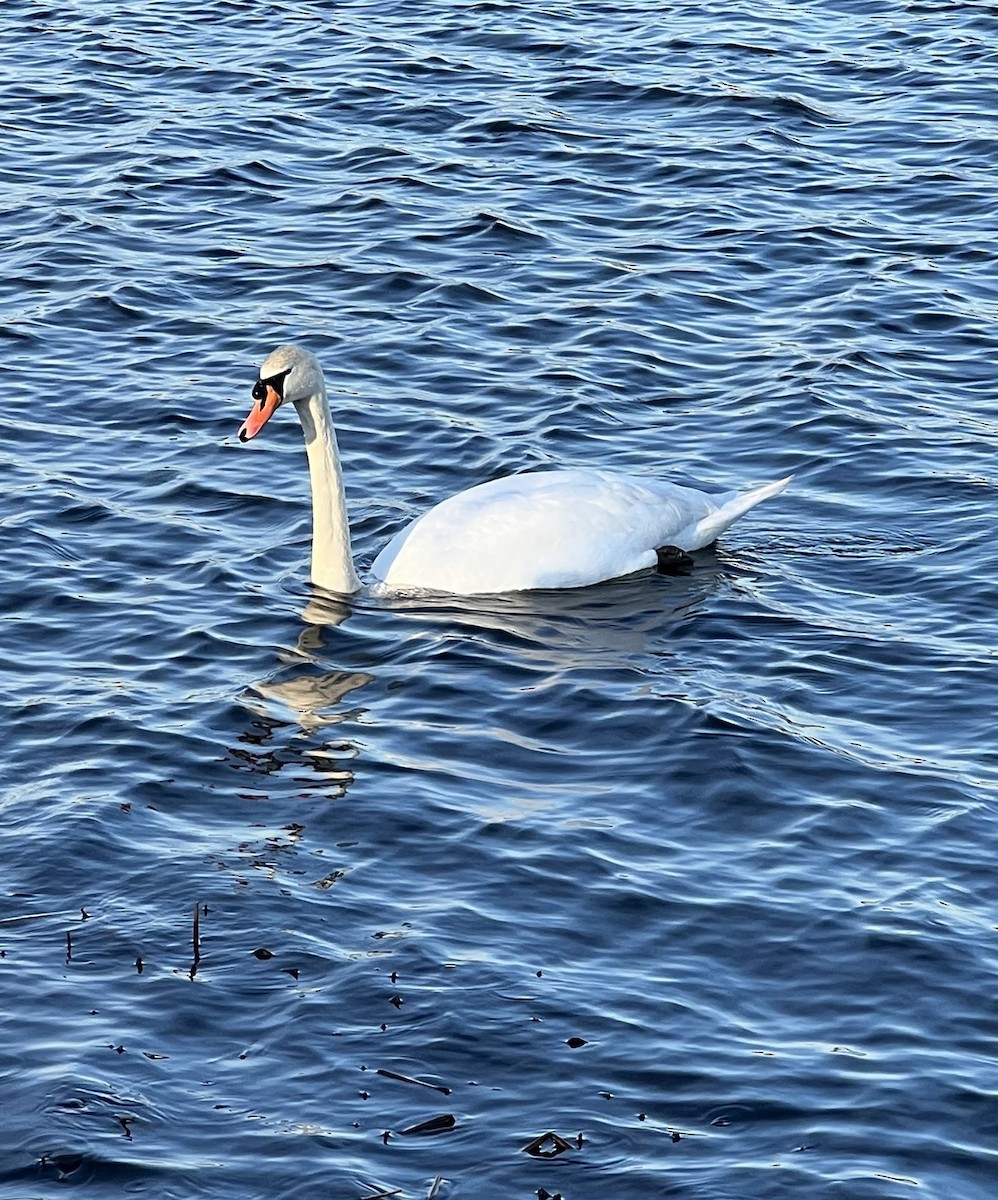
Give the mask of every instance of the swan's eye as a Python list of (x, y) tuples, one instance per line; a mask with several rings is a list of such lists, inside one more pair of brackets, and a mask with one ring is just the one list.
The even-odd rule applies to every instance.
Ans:
[(269, 378), (259, 378), (254, 385), (252, 393), (253, 398), (261, 402), (261, 408), (268, 394), (268, 388), (272, 388), (282, 402), (284, 398), (283, 394), (284, 382), (291, 368)]

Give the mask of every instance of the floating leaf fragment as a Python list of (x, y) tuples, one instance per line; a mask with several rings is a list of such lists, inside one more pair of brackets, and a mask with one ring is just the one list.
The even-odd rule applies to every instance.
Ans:
[(457, 1125), (456, 1118), (451, 1114), (444, 1114), (398, 1131), (403, 1135), (412, 1135), (425, 1136), (434, 1135), (451, 1130)]

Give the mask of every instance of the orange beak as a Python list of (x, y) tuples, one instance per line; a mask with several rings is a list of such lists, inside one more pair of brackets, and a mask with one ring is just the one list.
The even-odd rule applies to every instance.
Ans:
[[(256, 436), (281, 404), (281, 397), (271, 384), (266, 384), (264, 393), (254, 405), (238, 432), (239, 441), (244, 443)], [(254, 395), (257, 395), (257, 389), (264, 390), (259, 382), (254, 389)]]

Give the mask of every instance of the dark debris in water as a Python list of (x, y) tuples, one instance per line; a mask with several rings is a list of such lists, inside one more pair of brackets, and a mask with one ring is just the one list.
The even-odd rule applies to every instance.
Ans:
[(330, 888), (341, 879), (345, 877), (346, 873), (343, 869), (336, 869), (325, 876), (313, 882), (311, 886), (322, 890), (326, 890)]
[(67, 1154), (42, 1155), (37, 1162), (40, 1167), (53, 1167), (58, 1171), (60, 1180), (66, 1179), (81, 1169), (86, 1160), (82, 1155), (66, 1153)]
[(398, 1131), (403, 1136), (431, 1136), (446, 1132), (455, 1128), (457, 1124), (456, 1118), (451, 1114), (443, 1114)]
[(397, 1081), (432, 1089), (441, 1093), (446, 1096), (450, 1095), (452, 1089), (444, 1085), (439, 1085), (413, 1077), (382, 1068), (378, 1068), (376, 1073), (380, 1076)]
[(523, 1148), (523, 1152), (533, 1157), (548, 1159), (554, 1158), (572, 1149), (572, 1144), (554, 1131), (549, 1131), (536, 1138)]

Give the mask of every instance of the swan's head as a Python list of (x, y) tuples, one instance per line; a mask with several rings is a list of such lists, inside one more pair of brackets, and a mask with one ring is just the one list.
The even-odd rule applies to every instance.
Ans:
[(262, 365), (252, 391), (254, 405), (238, 432), (239, 441), (245, 442), (256, 436), (281, 404), (287, 402), (297, 404), (324, 393), (324, 382), (321, 368), (315, 356), (299, 346), (286, 345), (277, 348), (268, 356)]

